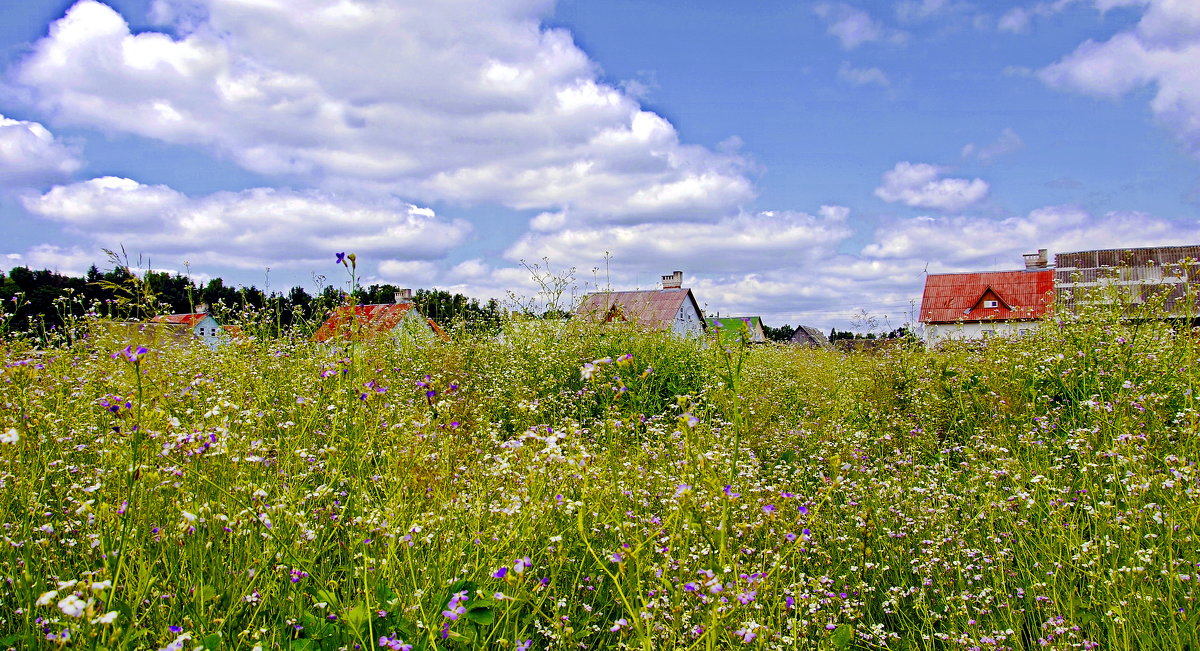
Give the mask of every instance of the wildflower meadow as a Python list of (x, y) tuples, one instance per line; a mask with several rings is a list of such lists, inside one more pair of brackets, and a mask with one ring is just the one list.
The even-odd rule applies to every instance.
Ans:
[(500, 336), (451, 329), (450, 341), (314, 343), (299, 329), (271, 337), (248, 334), (221, 347), (130, 341), (88, 317), (58, 343), (8, 337), (0, 347), (0, 646), (10, 648), (187, 649), (1060, 649), (1200, 649), (1197, 583), (1200, 579), (1200, 414), (1195, 403), (1197, 341), (1186, 322), (1096, 312), (1049, 320), (1029, 336), (926, 349), (917, 343), (851, 353), (782, 346), (729, 346), (570, 320), (505, 324)]

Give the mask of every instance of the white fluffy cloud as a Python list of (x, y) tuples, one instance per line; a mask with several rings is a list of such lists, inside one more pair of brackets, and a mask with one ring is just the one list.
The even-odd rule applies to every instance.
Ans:
[(882, 183), (875, 191), (876, 196), (888, 202), (901, 202), (911, 207), (931, 209), (944, 212), (956, 212), (971, 207), (986, 198), (990, 186), (982, 179), (942, 178), (947, 168), (928, 164), (902, 161), (882, 176)]
[(1019, 151), (1025, 147), (1023, 140), (1012, 128), (1005, 128), (994, 142), (979, 147), (973, 143), (964, 146), (962, 153), (963, 158), (975, 158), (986, 163), (1000, 156)]
[(1119, 33), (1104, 42), (1087, 41), (1063, 59), (1039, 72), (1041, 79), (1053, 87), (1067, 88), (1102, 97), (1116, 97), (1142, 87), (1153, 86), (1156, 90), (1150, 104), (1154, 113), (1177, 134), (1194, 154), (1200, 155), (1200, 4), (1192, 0), (1139, 0), (1135, 2), (1097, 2), (1102, 10), (1116, 4), (1145, 4), (1145, 11), (1135, 28)]
[(855, 86), (861, 86), (873, 84), (885, 87), (890, 86), (890, 81), (884, 72), (879, 67), (857, 68), (847, 62), (843, 62), (838, 70), (838, 76), (842, 81)]
[(815, 13), (826, 23), (828, 33), (837, 38), (847, 51), (866, 43), (888, 39), (896, 40), (899, 36), (889, 30), (863, 10), (845, 3), (821, 3), (814, 8)]
[(88, 251), (76, 246), (67, 247), (47, 244), (40, 244), (32, 247), (23, 253), (13, 252), (5, 254), (7, 266), (24, 266), (34, 270), (48, 269), (64, 275), (79, 276), (85, 275), (88, 268), (97, 262), (97, 255), (100, 251)]
[(437, 260), (463, 241), (472, 228), (465, 221), (440, 219), (432, 210), (394, 201), (365, 202), (344, 200), (325, 193), (259, 188), (192, 198), (164, 186), (149, 186), (124, 178), (104, 177), (57, 187), (41, 195), (27, 197), (22, 201), (29, 212), (66, 225), (69, 230), (93, 238), (100, 247), (116, 248), (122, 244), (159, 257), (243, 268), (313, 264), (324, 261), (335, 251), (348, 250), (383, 260), (408, 261)]
[(174, 31), (133, 33), (122, 15), (94, 0), (80, 0), (16, 69), (15, 79), (29, 91), (39, 107), (63, 121), (131, 133), (175, 143), (199, 144), (217, 150), (255, 172), (293, 177), (329, 188), (378, 191), (423, 200), (493, 201), (517, 208), (569, 209), (575, 217), (624, 221), (651, 219), (716, 219), (754, 194), (739, 156), (681, 144), (675, 128), (660, 116), (643, 110), (632, 96), (599, 80), (597, 68), (563, 30), (542, 28), (540, 21), (551, 9), (545, 0), (508, 0), (413, 5), (399, 0), (296, 0), (292, 2), (226, 2), (218, 0), (158, 0), (155, 11)]
[(767, 269), (788, 266), (807, 260), (818, 260), (831, 254), (841, 242), (853, 233), (846, 221), (847, 212), (843, 207), (823, 207), (818, 215), (793, 212), (765, 212), (728, 217), (713, 223), (684, 225), (661, 223), (585, 228), (570, 228), (549, 233), (532, 232), (519, 239), (504, 255), (511, 260), (534, 260), (544, 257), (554, 260), (570, 260), (581, 266), (604, 266), (606, 252), (610, 263), (624, 269), (636, 268), (669, 274), (674, 269), (700, 269), (715, 273), (746, 269)]
[(996, 265), (1002, 269), (1019, 267), (1020, 255), (1044, 247), (1054, 252), (1089, 250), (1101, 248), (1150, 246), (1200, 241), (1200, 225), (1193, 221), (1172, 221), (1137, 212), (1112, 212), (1097, 217), (1075, 206), (1050, 206), (1033, 211), (1027, 215), (997, 220), (962, 216), (926, 217), (898, 220), (877, 230), (873, 242), (863, 248), (862, 253), (866, 259), (928, 261), (931, 271), (961, 271), (989, 269)]
[(64, 179), (79, 169), (82, 164), (74, 147), (69, 146), (58, 140), (40, 123), (13, 119), (0, 115), (0, 187), (36, 187)]

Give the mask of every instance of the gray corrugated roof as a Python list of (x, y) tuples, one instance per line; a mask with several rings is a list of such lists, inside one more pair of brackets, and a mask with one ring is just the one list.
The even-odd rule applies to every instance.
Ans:
[(832, 348), (831, 344), (822, 331), (810, 326), (800, 325), (796, 329), (791, 339), (792, 343), (808, 345), (823, 348)]

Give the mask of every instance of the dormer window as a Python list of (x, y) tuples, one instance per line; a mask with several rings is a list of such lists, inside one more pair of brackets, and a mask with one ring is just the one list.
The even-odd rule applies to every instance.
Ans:
[(999, 304), (998, 300), (983, 300), (983, 308), (997, 308)]

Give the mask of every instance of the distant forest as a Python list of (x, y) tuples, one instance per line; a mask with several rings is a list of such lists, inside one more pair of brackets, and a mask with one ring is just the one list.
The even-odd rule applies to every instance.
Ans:
[[(274, 336), (293, 329), (303, 332), (315, 328), (332, 308), (345, 302), (344, 292), (335, 286), (325, 286), (314, 296), (298, 285), (285, 293), (273, 292), (269, 294), (255, 287), (230, 287), (219, 277), (203, 285), (194, 283), (182, 275), (151, 271), (138, 275), (123, 265), (102, 273), (94, 264), (84, 277), (68, 276), (48, 270), (37, 271), (17, 266), (0, 277), (0, 332), (14, 331), (43, 336), (58, 330), (66, 324), (90, 315), (133, 320), (144, 320), (159, 314), (193, 313), (202, 305), (222, 324), (256, 328), (257, 333)], [(443, 290), (417, 289), (412, 299), (421, 313), (446, 327), (460, 326), (475, 330), (492, 330), (499, 327), (503, 313), (501, 303), (494, 298), (485, 302)], [(400, 288), (388, 283), (356, 288), (352, 295), (358, 304), (391, 303)]]

